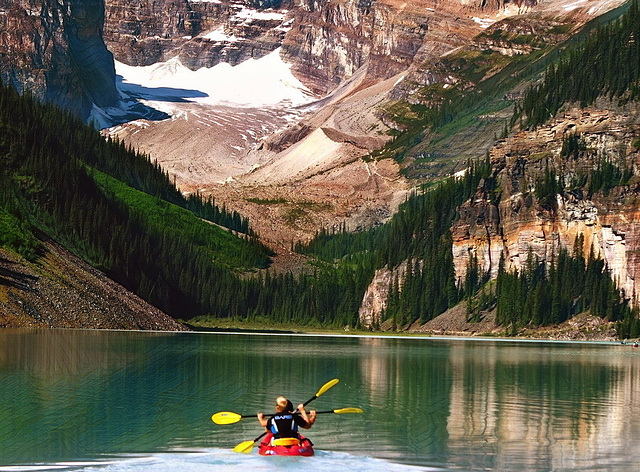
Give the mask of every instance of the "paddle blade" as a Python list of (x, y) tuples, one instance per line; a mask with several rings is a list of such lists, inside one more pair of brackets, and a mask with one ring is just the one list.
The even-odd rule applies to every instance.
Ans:
[(242, 442), (233, 448), (233, 452), (240, 453), (250, 453), (254, 446), (255, 442), (256, 441), (250, 440)]
[(363, 410), (359, 408), (352, 407), (349, 407), (345, 408), (337, 409), (333, 410), (333, 413), (339, 414), (350, 413), (363, 413)]
[(315, 395), (315, 397), (319, 397), (339, 382), (339, 379), (336, 378), (329, 381), (322, 386)]
[(237, 423), (243, 417), (237, 413), (231, 412), (224, 412), (219, 412), (214, 414), (211, 418), (214, 423), (221, 425), (225, 425)]

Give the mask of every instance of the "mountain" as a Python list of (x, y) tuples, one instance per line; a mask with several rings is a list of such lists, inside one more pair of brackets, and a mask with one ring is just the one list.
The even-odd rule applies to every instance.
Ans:
[[(515, 331), (527, 326), (562, 322), (586, 311), (610, 321), (621, 321), (618, 334), (638, 336), (637, 314), (627, 308), (638, 305), (637, 267), (637, 206), (639, 190), (635, 169), (640, 151), (640, 109), (638, 103), (638, 81), (640, 77), (640, 47), (634, 39), (640, 32), (638, 3), (634, 1), (619, 19), (600, 26), (548, 67), (542, 80), (528, 89), (514, 111), (510, 123), (514, 130), (498, 141), (487, 155), (492, 171), (478, 187), (474, 197), (458, 207), (459, 215), (451, 227), (454, 271), (459, 286), (467, 292), (467, 321), (494, 313), (497, 325), (511, 324)], [(379, 300), (361, 313), (361, 318), (370, 323), (381, 322), (392, 299), (388, 283), (370, 288), (365, 300)], [(406, 267), (397, 267), (395, 275), (387, 270), (379, 272), (376, 280), (411, 279)], [(475, 298), (475, 287), (497, 278)], [(595, 275), (604, 277), (593, 286)]]
[[(231, 303), (201, 299), (204, 287), (184, 295), (193, 305), (190, 315), (206, 314), (300, 322), (311, 319), (320, 324), (382, 326), (387, 319), (396, 329), (428, 321), (464, 299), (471, 322), (490, 309), (500, 324), (517, 330), (514, 307), (502, 301), (516, 298), (509, 287), (527, 283), (549, 302), (554, 322), (576, 315), (575, 310), (591, 310), (634, 331), (629, 305), (635, 304), (635, 195), (634, 164), (637, 154), (637, 99), (633, 71), (627, 74), (630, 81), (575, 78), (580, 61), (561, 66), (566, 57), (600, 58), (591, 69), (621, 70), (621, 65), (638, 63), (633, 32), (619, 45), (604, 39), (625, 35), (611, 26), (618, 17), (630, 22), (624, 2), (450, 2), (286, 2), (278, 4), (172, 1), (133, 5), (123, 1), (105, 4), (104, 42), (115, 56), (113, 80), (120, 101), (92, 105), (92, 117), (118, 126), (103, 130), (103, 134), (119, 138), (153, 156), (183, 191), (209, 197), (250, 218), (253, 230), (277, 252), (270, 274), (227, 281), (245, 296)], [(617, 288), (594, 276), (589, 283), (601, 294), (594, 301), (577, 292), (572, 302), (562, 298), (557, 274), (596, 272), (616, 278)], [(3, 61), (4, 81), (18, 77), (18, 60)], [(124, 281), (149, 296), (162, 296), (139, 280), (133, 283), (121, 272)], [(610, 49), (583, 55), (593, 36)], [(13, 3), (1, 19), (14, 18), (24, 5)], [(454, 171), (462, 183), (437, 184)], [(598, 311), (602, 300), (612, 300), (610, 314)], [(5, 47), (30, 51), (15, 38)], [(176, 299), (155, 299), (176, 311)], [(589, 96), (572, 96), (566, 89), (591, 91)], [(73, 39), (60, 47), (72, 57)], [(106, 181), (95, 173), (91, 176), (104, 190)], [(79, 5), (69, 4), (70, 12), (83, 12)], [(141, 105), (149, 116), (131, 111)], [(526, 313), (540, 313), (541, 302)], [(617, 62), (598, 68), (613, 56)], [(575, 261), (590, 256), (584, 267)], [(76, 21), (71, 13), (62, 24)]]
[[(265, 7), (248, 2), (230, 3), (184, 2), (178, 14), (154, 16), (153, 10), (129, 11), (126, 5), (107, 4), (105, 40), (119, 61), (140, 69), (118, 66), (125, 83), (131, 82), (153, 91), (179, 87), (170, 79), (169, 70), (184, 78), (180, 68), (192, 70), (194, 78), (180, 83), (193, 85), (182, 101), (146, 93), (147, 103), (173, 116), (174, 119), (146, 124), (136, 121), (108, 131), (155, 156), (186, 191), (201, 190), (250, 217), (261, 236), (284, 250), (294, 240), (308, 240), (319, 227), (339, 227), (345, 219), (351, 229), (361, 228), (387, 221), (414, 183), (404, 177), (429, 179), (462, 169), (467, 159), (482, 156), (502, 133), (515, 99), (543, 71), (546, 60), (587, 23), (620, 5), (622, 1), (584, 4), (569, 1), (472, 3), (451, 0), (443, 2), (303, 2)], [(450, 101), (469, 111), (466, 120), (437, 138), (424, 135), (429, 109), (443, 101)], [(240, 103), (241, 91), (263, 90), (262, 97), (273, 95), (260, 85), (266, 77), (292, 85), (290, 98)], [(194, 76), (209, 67), (211, 71), (229, 71), (226, 60), (239, 72), (233, 79), (211, 79), (207, 88)], [(389, 149), (378, 157), (396, 157), (402, 153), (402, 163), (377, 159), (374, 164), (360, 160), (387, 144)], [(484, 98), (473, 103), (462, 99), (471, 92)], [(211, 90), (219, 82), (228, 93), (225, 97)], [(254, 201), (281, 201), (269, 207)], [(136, 75), (135, 71), (147, 70), (147, 76)], [(268, 37), (259, 49), (254, 43)], [(206, 57), (194, 49), (211, 51)], [(299, 90), (306, 94), (307, 100), (300, 100)], [(238, 66), (236, 56), (245, 59)], [(172, 2), (167, 11), (178, 7)], [(283, 62), (276, 65), (274, 55)]]
[(87, 119), (93, 107), (112, 107), (118, 103), (119, 98), (115, 83), (115, 72), (112, 53), (106, 47), (102, 34), (104, 23), (104, 4), (100, 1), (64, 0), (60, 2), (35, 0), (16, 1), (10, 0), (1, 3), (0, 26), (3, 32), (0, 42), (0, 49), (3, 53), (0, 62), (0, 77), (3, 83), (12, 85), (18, 90), (27, 90), (40, 98), (72, 111)]
[[(7, 303), (1, 307), (14, 312), (16, 299), (49, 311), (35, 318), (51, 318), (49, 325), (56, 326), (56, 319), (65, 308), (64, 303), (53, 305), (42, 297), (64, 301), (64, 287), (82, 300), (82, 279), (92, 293), (100, 280), (79, 266), (60, 275), (46, 260), (53, 250), (50, 240), (67, 249), (101, 272), (119, 285), (124, 299), (128, 290), (174, 318), (228, 313), (241, 289), (243, 275), (268, 267), (272, 252), (258, 242), (247, 221), (235, 212), (218, 207), (212, 199), (196, 195), (186, 196), (179, 192), (166, 173), (147, 156), (137, 153), (120, 142), (103, 139), (97, 131), (70, 113), (37, 101), (27, 94), (19, 95), (12, 87), (1, 87), (0, 92), (0, 193), (0, 245), (15, 254), (6, 256), (8, 263), (0, 281), (0, 295)], [(144, 304), (140, 302), (138, 309), (124, 310), (126, 318), (145, 315)], [(63, 253), (53, 266), (77, 266)], [(96, 291), (112, 299), (116, 283)], [(138, 323), (147, 327), (152, 326), (143, 316)], [(41, 271), (31, 265), (45, 264)], [(70, 295), (66, 295), (70, 302), (77, 301)]]

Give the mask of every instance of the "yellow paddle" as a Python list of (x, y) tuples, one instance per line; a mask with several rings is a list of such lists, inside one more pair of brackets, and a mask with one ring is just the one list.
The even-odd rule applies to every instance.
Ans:
[(256, 415), (242, 415), (232, 412), (224, 411), (213, 414), (211, 418), (213, 422), (219, 425), (224, 425), (233, 424), (239, 422), (243, 418), (256, 417)]
[(316, 411), (316, 414), (334, 413), (336, 414), (357, 413), (361, 413), (365, 412), (361, 409), (356, 407), (347, 407), (343, 408), (337, 409), (322, 411)]
[[(242, 415), (232, 412), (224, 411), (213, 414), (211, 418), (213, 422), (219, 425), (225, 425), (234, 424), (238, 422), (243, 418), (255, 418), (257, 415)], [(318, 414), (333, 413), (337, 414), (352, 413), (364, 413), (360, 408), (349, 407), (344, 408), (315, 412)], [(266, 415), (269, 416), (274, 416), (272, 415)]]
[(267, 434), (266, 430), (265, 432), (264, 432), (253, 440), (247, 441), (240, 443), (233, 448), (233, 452), (242, 453), (250, 453), (253, 448), (256, 442), (261, 439), (261, 438)]
[[(249, 453), (253, 448), (256, 442), (268, 433), (265, 430), (261, 435), (257, 437), (253, 440), (243, 442), (234, 447), (233, 450), (234, 452), (243, 453)], [(325, 393), (339, 382), (339, 379), (332, 379), (324, 384), (316, 393), (316, 394), (302, 405), (305, 406), (309, 403)]]

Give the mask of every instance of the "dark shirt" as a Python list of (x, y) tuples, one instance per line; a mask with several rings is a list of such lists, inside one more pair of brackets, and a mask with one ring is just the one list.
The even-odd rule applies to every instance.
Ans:
[(307, 425), (307, 423), (299, 414), (285, 413), (279, 413), (269, 419), (267, 423), (267, 429), (277, 438), (298, 437), (298, 426), (303, 427)]

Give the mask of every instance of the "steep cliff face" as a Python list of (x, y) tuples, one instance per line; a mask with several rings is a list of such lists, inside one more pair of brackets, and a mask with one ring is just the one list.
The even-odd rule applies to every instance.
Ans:
[(394, 0), (302, 0), (292, 12), (293, 22), (291, 31), (287, 34), (283, 46), (284, 57), (294, 64), (294, 70), (305, 84), (318, 93), (326, 93), (343, 81), (348, 79), (360, 68), (366, 66), (369, 79), (373, 81), (389, 78), (401, 72), (410, 72), (411, 80), (424, 86), (436, 82), (447, 82), (447, 74), (434, 70), (433, 64), (439, 56), (462, 46), (470, 44), (472, 38), (480, 32), (485, 25), (475, 16), (490, 16), (489, 24), (501, 16), (522, 13), (537, 4), (537, 0), (523, 1), (449, 0), (440, 1), (424, 0), (405, 2)]
[[(497, 143), (490, 153), (494, 182), (481, 182), (474, 197), (459, 207), (459, 217), (451, 227), (454, 269), (458, 283), (463, 282), (472, 255), (476, 256), (481, 270), (492, 278), (497, 276), (500, 260), (504, 255), (506, 269), (522, 271), (530, 256), (549, 264), (557, 257), (560, 248), (574, 253), (576, 241), (583, 241), (580, 249), (585, 257), (591, 254), (604, 260), (606, 268), (616, 283), (635, 304), (640, 304), (640, 176), (640, 106), (636, 104), (620, 109), (616, 104), (600, 102), (600, 108), (569, 110), (549, 124), (532, 131), (524, 131)], [(385, 268), (377, 271), (362, 301), (359, 317), (364, 327), (381, 325), (381, 315), (386, 307), (390, 283), (396, 278), (401, 281), (407, 268), (402, 265), (391, 270)], [(594, 173), (607, 165), (628, 172), (629, 179), (608, 188), (591, 187)], [(545, 196), (539, 189), (546, 176), (557, 182), (557, 193)], [(566, 144), (572, 140), (579, 144), (572, 149)]]
[(104, 22), (104, 3), (100, 0), (66, 0), (59, 2), (48, 0), (7, 0), (0, 3), (0, 75), (4, 83), (11, 84), (19, 90), (30, 90), (38, 97), (71, 110), (86, 118), (94, 104), (105, 107), (115, 105), (119, 99), (115, 84), (115, 72), (112, 54), (107, 50), (102, 38), (102, 26)]
[[(573, 252), (577, 235), (584, 235), (583, 254), (588, 255), (591, 250), (603, 258), (612, 276), (629, 297), (639, 300), (640, 290), (639, 270), (640, 228), (638, 205), (640, 201), (640, 187), (637, 177), (632, 177), (626, 185), (590, 192), (578, 183), (605, 162), (637, 171), (640, 160), (638, 145), (640, 133), (640, 115), (637, 107), (624, 110), (572, 110), (550, 124), (535, 131), (523, 132), (498, 144), (490, 153), (501, 195), (497, 203), (488, 192), (479, 191), (475, 200), (464, 205), (460, 212), (461, 217), (453, 227), (453, 250), (457, 277), (464, 277), (470, 254), (475, 253), (484, 271), (496, 276), (501, 252), (509, 269), (522, 269), (530, 253), (549, 263), (561, 247)], [(536, 183), (541, 181), (548, 170), (553, 170), (565, 190), (554, 197), (554, 202), (542, 203), (536, 195)], [(571, 156), (563, 155), (563, 145), (571, 134), (580, 137), (581, 149)]]
[(237, 64), (249, 58), (259, 58), (281, 46), (284, 59), (293, 64), (295, 73), (314, 93), (327, 94), (365, 65), (370, 80), (386, 79), (406, 70), (411, 66), (420, 71), (415, 77), (422, 84), (445, 80), (446, 76), (422, 68), (440, 55), (466, 44), (486, 26), (474, 18), (474, 14), (495, 16), (512, 8), (508, 14), (523, 13), (538, 2), (532, 0), (523, 2), (447, 0), (440, 2), (420, 0), (407, 3), (394, 0), (339, 0), (231, 1), (169, 0), (132, 3), (121, 0), (108, 0), (104, 38), (118, 60), (130, 65), (149, 65), (176, 57), (189, 68), (211, 67), (221, 62)]
[(403, 262), (397, 267), (392, 270), (387, 267), (377, 270), (374, 275), (372, 282), (367, 289), (364, 295), (359, 312), (359, 319), (362, 326), (368, 328), (375, 327), (379, 327), (384, 320), (381, 319), (384, 312), (387, 309), (390, 287), (394, 279), (400, 281), (404, 280), (407, 272), (407, 262)]
[[(400, 3), (389, 1), (356, 0), (358, 1), (302, 1), (294, 13), (293, 26), (283, 45), (283, 56), (294, 64), (294, 70), (311, 89), (318, 93), (326, 93), (351, 76), (362, 67), (367, 66), (367, 75), (370, 80), (386, 79), (408, 69), (423, 49), (428, 38), (439, 39), (435, 42), (427, 47), (436, 54), (458, 46), (469, 40), (469, 35), (464, 39), (455, 32), (442, 30), (442, 25), (452, 19), (452, 6), (460, 8), (459, 2), (441, 2), (436, 13), (435, 4), (422, 2)], [(458, 18), (461, 28), (474, 23), (468, 18)]]
[(288, 28), (286, 17), (286, 2), (222, 1), (218, 2), (191, 0), (144, 1), (133, 4), (125, 0), (108, 0), (104, 38), (118, 60), (130, 65), (144, 66), (178, 57), (183, 64), (192, 69), (203, 67), (212, 67), (221, 62), (235, 65), (249, 58), (260, 58), (279, 47)]

